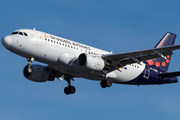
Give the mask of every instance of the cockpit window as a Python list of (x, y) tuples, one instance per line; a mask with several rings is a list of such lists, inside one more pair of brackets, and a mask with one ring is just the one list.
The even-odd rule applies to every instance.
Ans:
[(21, 32), (19, 32), (19, 35), (23, 35), (23, 33)]
[(15, 32), (11, 33), (11, 35), (16, 34), (18, 34), (18, 32)]
[(24, 36), (28, 36), (27, 33), (24, 33)]
[(16, 32), (11, 33), (11, 35), (19, 34), (20, 35), (24, 36), (28, 36), (27, 33), (19, 32), (18, 31)]

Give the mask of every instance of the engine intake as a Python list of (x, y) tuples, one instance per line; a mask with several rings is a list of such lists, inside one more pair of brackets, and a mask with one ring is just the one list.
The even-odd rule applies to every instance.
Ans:
[(37, 82), (45, 82), (49, 79), (50, 75), (48, 70), (44, 69), (44, 68), (37, 65), (32, 65), (31, 67), (31, 71), (28, 70), (28, 66), (27, 64), (24, 68), (23, 73), (25, 78), (26, 78), (32, 81)]
[(79, 66), (80, 66), (87, 69), (92, 70), (100, 71), (103, 70), (104, 66), (105, 68), (105, 63), (103, 59), (100, 57), (94, 56), (90, 54), (85, 53), (81, 53), (83, 54), (80, 54), (78, 58), (78, 62)]

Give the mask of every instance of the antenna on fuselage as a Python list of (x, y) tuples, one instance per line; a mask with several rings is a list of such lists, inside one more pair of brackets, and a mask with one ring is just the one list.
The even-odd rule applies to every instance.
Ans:
[(35, 30), (37, 28), (32, 29)]

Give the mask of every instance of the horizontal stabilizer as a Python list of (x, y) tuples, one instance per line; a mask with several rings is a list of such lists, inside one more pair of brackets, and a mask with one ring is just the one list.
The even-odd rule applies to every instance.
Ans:
[(173, 77), (180, 76), (180, 71), (178, 71), (176, 72), (164, 73), (159, 74), (159, 77), (164, 78), (169, 78)]

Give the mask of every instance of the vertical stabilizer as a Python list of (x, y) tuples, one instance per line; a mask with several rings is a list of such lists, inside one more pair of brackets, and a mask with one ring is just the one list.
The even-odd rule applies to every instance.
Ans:
[[(164, 70), (162, 71), (167, 72), (168, 70), (169, 65), (171, 57), (171, 55), (167, 55), (166, 57), (167, 59), (160, 58), (156, 58), (149, 60), (147, 60), (147, 62), (149, 65), (153, 65), (161, 70)], [(154, 48), (161, 48), (161, 47), (174, 45), (176, 37), (176, 34), (174, 34), (169, 32), (168, 31), (156, 45)]]

